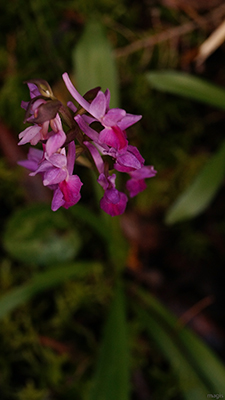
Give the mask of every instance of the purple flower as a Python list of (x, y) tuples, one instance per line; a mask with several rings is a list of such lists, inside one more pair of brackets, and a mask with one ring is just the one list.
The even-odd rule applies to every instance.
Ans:
[[(19, 139), (21, 139), (18, 145), (22, 145), (28, 143), (35, 145), (41, 140), (45, 140), (47, 138), (49, 123), (49, 121), (47, 121), (40, 125), (36, 124), (27, 128), (19, 134)], [(38, 111), (37, 111), (39, 106), (44, 103), (45, 105), (45, 101), (42, 99), (38, 99), (29, 107), (29, 111), (31, 115), (32, 116), (28, 118), (25, 120), (29, 122), (29, 118), (34, 118)], [(26, 109), (28, 109), (28, 107), (29, 103), (26, 104)]]
[(28, 169), (33, 172), (36, 171), (41, 161), (42, 159), (43, 161), (43, 151), (40, 150), (35, 148), (30, 148), (28, 152), (27, 159), (28, 160), (24, 160), (18, 161), (18, 164)]
[[(66, 140), (66, 135), (63, 130), (61, 120), (58, 114), (53, 120), (49, 121), (45, 121), (44, 123), (39, 125), (35, 124), (27, 128), (19, 134), (19, 139), (21, 139), (18, 145), (22, 145), (28, 143), (32, 145), (36, 145), (40, 141), (46, 141), (46, 152), (49, 157), (60, 148), (62, 147)], [(52, 131), (48, 132), (49, 124), (52, 128)]]
[[(30, 98), (32, 99), (38, 96), (40, 96), (40, 92), (36, 85), (32, 83), (27, 83), (30, 93)], [(22, 101), (21, 103), (21, 107), (26, 110), (27, 110), (28, 107), (30, 102), (28, 102)]]
[(82, 107), (105, 127), (109, 127), (117, 125), (123, 130), (130, 126), (142, 118), (142, 115), (137, 115), (127, 114), (125, 110), (119, 108), (109, 109), (110, 93), (108, 88), (105, 93), (99, 90), (94, 100), (90, 103), (82, 97), (73, 85), (67, 73), (64, 73), (62, 77), (69, 91), (74, 98)]
[(144, 166), (134, 171), (129, 172), (130, 177), (132, 178), (127, 181), (126, 186), (127, 190), (129, 191), (130, 197), (134, 197), (135, 196), (142, 191), (146, 189), (145, 177), (146, 178), (150, 178), (155, 176), (157, 172), (158, 171), (155, 171), (153, 166)]
[(80, 191), (83, 184), (78, 176), (79, 175), (73, 175), (73, 172), (75, 160), (75, 154), (76, 154), (74, 141), (68, 145), (67, 162), (67, 174), (66, 178), (59, 183), (58, 187), (55, 188), (51, 207), (53, 211), (55, 211), (62, 206), (67, 209), (72, 206), (76, 204), (81, 198)]
[(99, 142), (115, 149), (118, 151), (121, 151), (127, 148), (128, 144), (128, 142), (126, 138), (126, 133), (123, 131), (117, 126), (111, 126), (113, 127), (106, 128), (101, 131), (99, 135)]
[(35, 145), (41, 140), (44, 135), (43, 134), (42, 127), (38, 125), (34, 125), (27, 128), (19, 134), (19, 139), (21, 139), (18, 144), (18, 145), (22, 145), (28, 143), (32, 144), (30, 145)]
[[(125, 110), (119, 108), (109, 109), (110, 95), (109, 89), (104, 93), (99, 90), (94, 100), (90, 103), (82, 97), (72, 84), (67, 73), (63, 73), (63, 78), (66, 85), (71, 94), (74, 98), (95, 120), (100, 122), (103, 127), (99, 135), (98, 139), (98, 143), (102, 145), (106, 144), (106, 145), (111, 147), (119, 151), (121, 151), (127, 148), (128, 142), (126, 136), (125, 129), (141, 119), (140, 115), (127, 114)], [(76, 116), (75, 119), (82, 130), (81, 124), (82, 122), (80, 116)]]
[(124, 152), (116, 156), (116, 161), (114, 164), (114, 168), (118, 171), (123, 172), (127, 172), (133, 171), (139, 169), (143, 166), (145, 161), (144, 159), (139, 152), (137, 148), (131, 145), (128, 145), (127, 150)]
[(100, 201), (100, 205), (101, 209), (111, 216), (117, 216), (123, 214), (126, 208), (127, 203), (128, 199), (127, 196), (123, 193), (114, 188), (112, 188), (106, 190), (103, 197)]
[(153, 166), (144, 166), (145, 159), (141, 155), (136, 147), (128, 145), (127, 151), (117, 156), (114, 166), (115, 169), (121, 172), (126, 172), (130, 174), (131, 179), (128, 180), (126, 184), (126, 189), (128, 190), (130, 197), (134, 197), (139, 193), (145, 190), (147, 186), (144, 179), (154, 177), (157, 172), (155, 171)]
[[(22, 103), (22, 107), (26, 110), (25, 121), (33, 124), (19, 134), (19, 145), (29, 143), (34, 146), (41, 141), (43, 150), (31, 148), (28, 153), (27, 160), (20, 161), (19, 164), (29, 169), (31, 176), (40, 175), (44, 185), (54, 191), (51, 208), (54, 212), (61, 207), (68, 208), (76, 204), (81, 199), (80, 191), (83, 184), (78, 176), (73, 173), (76, 155), (80, 156), (81, 164), (90, 165), (90, 161), (96, 166), (99, 176), (97, 180), (104, 190), (104, 194), (100, 201), (100, 207), (107, 213), (112, 216), (120, 215), (125, 211), (128, 199), (125, 193), (118, 191), (116, 187), (116, 174), (109, 171), (112, 167), (117, 171), (126, 173), (130, 176), (126, 184), (126, 189), (132, 198), (146, 188), (145, 179), (155, 176), (156, 172), (152, 166), (145, 166), (145, 161), (136, 147), (129, 145), (126, 133), (127, 128), (140, 120), (141, 115), (133, 115), (120, 108), (110, 108), (110, 93), (108, 89), (104, 92), (97, 88), (90, 90), (83, 98), (72, 84), (67, 73), (63, 73), (63, 78), (68, 90), (81, 107), (77, 108), (71, 101), (67, 103), (67, 108), (55, 97), (48, 83), (43, 80), (38, 79), (27, 82), (29, 87), (31, 101)], [(89, 152), (88, 163), (84, 160), (85, 150)], [(65, 133), (63, 126), (69, 127)], [(76, 153), (76, 142), (79, 142)], [(87, 102), (86, 98), (92, 99)]]
[(32, 171), (29, 175), (34, 176), (37, 174), (41, 174), (43, 181), (43, 185), (48, 187), (54, 191), (51, 209), (55, 211), (62, 206), (67, 208), (77, 203), (81, 199), (80, 191), (82, 183), (77, 175), (73, 175), (73, 171), (75, 160), (75, 143), (71, 142), (68, 146), (68, 152), (66, 157), (65, 148), (64, 148), (58, 153), (53, 153), (49, 158), (44, 158), (45, 152), (40, 150), (31, 148), (29, 151), (27, 160), (20, 161), (19, 164), (27, 168)]
[(54, 193), (51, 207), (52, 211), (54, 211), (58, 210), (61, 206), (67, 209), (72, 206), (76, 204), (80, 199), (81, 197), (80, 192), (82, 185), (83, 185), (78, 176), (79, 175), (73, 175), (68, 177), (66, 177), (68, 178), (59, 183), (59, 185), (54, 189)]
[(49, 122), (52, 128), (52, 132), (49, 133), (49, 137), (46, 143), (46, 152), (48, 156), (50, 156), (63, 146), (66, 140), (66, 135), (63, 130), (61, 120), (58, 114), (57, 114), (55, 118)]
[[(40, 141), (45, 141), (51, 137), (50, 141), (47, 147), (47, 152), (49, 156), (56, 150), (63, 145), (66, 139), (66, 135), (63, 131), (61, 121), (59, 116), (57, 113), (62, 104), (56, 99), (48, 100), (53, 95), (49, 86), (48, 83), (42, 80), (36, 80), (32, 82), (28, 82), (28, 87), (30, 91), (30, 95), (31, 99), (30, 102), (22, 102), (21, 105), (26, 111), (24, 122), (32, 122), (34, 125), (27, 128), (18, 135), (20, 140), (19, 145), (22, 145), (28, 143), (35, 145)], [(50, 125), (53, 131), (49, 132), (49, 127)], [(51, 136), (55, 135), (54, 140)]]
[(36, 97), (41, 95), (41, 94), (36, 84), (29, 82), (27, 83), (30, 93), (30, 95), (31, 99), (32, 99)]
[(112, 216), (116, 216), (121, 214), (125, 211), (128, 199), (124, 193), (118, 191), (115, 184), (116, 174), (108, 175), (108, 171), (105, 170), (105, 166), (103, 161), (96, 147), (92, 144), (88, 142), (84, 142), (90, 152), (92, 156), (96, 166), (100, 174), (98, 179), (98, 183), (103, 187), (104, 191), (104, 195), (100, 201), (100, 205), (101, 209), (107, 213)]
[(107, 213), (112, 216), (115, 216), (123, 214), (126, 208), (127, 203), (128, 199), (126, 195), (124, 193), (120, 192), (116, 189), (115, 183), (116, 175), (112, 174), (113, 175), (106, 177), (103, 173), (99, 175), (98, 181), (105, 191), (103, 198), (100, 201), (100, 205), (101, 209)]

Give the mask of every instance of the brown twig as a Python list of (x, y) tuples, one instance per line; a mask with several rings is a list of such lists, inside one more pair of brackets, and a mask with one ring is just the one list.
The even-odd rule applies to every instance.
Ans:
[[(136, 41), (122, 48), (119, 48), (115, 50), (114, 54), (117, 58), (129, 55), (139, 50), (146, 48), (151, 47), (155, 45), (189, 33), (199, 28), (199, 26), (196, 21), (191, 21), (182, 25), (172, 28), (166, 30), (158, 33)], [(201, 18), (201, 28), (204, 20), (205, 25), (216, 21), (221, 20), (225, 13), (225, 5), (223, 4), (211, 11)]]
[(180, 328), (186, 325), (194, 318), (206, 308), (214, 302), (214, 300), (213, 296), (207, 296), (198, 302), (192, 307), (185, 312), (183, 314), (178, 320), (177, 322)]

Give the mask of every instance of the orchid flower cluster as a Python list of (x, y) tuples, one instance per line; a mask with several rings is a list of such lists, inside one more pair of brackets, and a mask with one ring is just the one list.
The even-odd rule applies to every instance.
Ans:
[(76, 160), (82, 164), (93, 166), (97, 170), (98, 176), (97, 180), (104, 190), (104, 194), (100, 201), (100, 208), (112, 216), (120, 215), (125, 211), (128, 199), (126, 194), (116, 189), (116, 176), (115, 171), (126, 172), (129, 176), (125, 187), (131, 198), (135, 196), (146, 188), (145, 179), (155, 176), (156, 172), (152, 166), (145, 166), (145, 161), (136, 147), (129, 144), (126, 133), (126, 129), (141, 119), (141, 115), (133, 115), (120, 108), (109, 108), (110, 94), (108, 88), (104, 93), (98, 88), (89, 91), (82, 97), (73, 85), (67, 73), (63, 73), (63, 80), (68, 90), (77, 103), (77, 108), (71, 101), (65, 106), (55, 97), (49, 85), (46, 81), (39, 79), (26, 82), (30, 91), (30, 102), (22, 102), (21, 106), (26, 110), (24, 122), (33, 124), (19, 134), (19, 146), (28, 143), (35, 147), (39, 142), (42, 148), (30, 147), (27, 159), (18, 163), (30, 170), (30, 176), (41, 174), (43, 185), (53, 190), (53, 195), (51, 207), (54, 212), (61, 207), (68, 208), (76, 204), (81, 198), (80, 190), (83, 184), (78, 175), (74, 174), (74, 165)]

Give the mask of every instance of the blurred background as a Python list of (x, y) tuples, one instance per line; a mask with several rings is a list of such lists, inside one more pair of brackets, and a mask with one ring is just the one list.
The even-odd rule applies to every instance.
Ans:
[[(108, 315), (114, 315), (110, 307), (119, 270), (125, 292), (127, 337), (124, 343), (129, 345), (129, 359), (130, 389), (122, 391), (114, 400), (183, 399), (200, 399), (215, 394), (223, 394), (222, 379), (208, 387), (208, 375), (214, 365), (208, 353), (205, 358), (195, 349), (200, 364), (196, 370), (202, 385), (202, 391), (193, 393), (184, 380), (186, 362), (192, 358), (186, 349), (182, 359), (176, 354), (189, 342), (186, 338), (180, 345), (175, 339), (169, 350), (166, 333), (173, 338), (176, 324), (188, 328), (215, 357), (218, 375), (224, 376), (225, 344), (224, 286), (225, 280), (225, 215), (224, 161), (225, 87), (224, 1), (218, 0), (131, 0), (70, 0), (13, 0), (0, 3), (0, 251), (0, 400), (31, 400), (112, 399), (92, 392), (93, 377), (95, 373), (99, 350), (110, 336), (104, 328)], [(49, 82), (55, 95), (65, 104), (70, 98), (61, 77), (67, 71), (81, 94), (98, 85), (111, 90), (113, 107), (120, 106), (130, 113), (143, 115), (142, 120), (127, 131), (130, 143), (138, 147), (148, 165), (153, 165), (158, 172), (155, 178), (148, 180), (146, 190), (130, 201), (124, 215), (112, 220), (101, 215), (98, 204), (99, 193), (88, 169), (78, 166), (76, 170), (84, 183), (81, 202), (71, 209), (50, 212), (51, 194), (37, 177), (30, 178), (27, 171), (17, 165), (17, 161), (25, 158), (29, 147), (18, 147), (18, 134), (27, 127), (23, 123), (24, 111), (20, 106), (21, 100), (29, 101), (29, 93), (24, 81), (40, 77)], [(199, 211), (185, 215), (171, 214), (173, 205), (198, 176), (211, 193), (200, 192)], [(156, 301), (164, 307), (172, 325), (168, 329), (162, 315), (160, 325), (145, 326), (146, 317), (133, 309), (138, 290), (144, 290), (151, 304), (149, 314), (153, 319), (157, 311)], [(179, 86), (178, 75), (162, 77), (165, 71), (201, 78), (206, 86), (198, 88), (193, 81), (193, 92)], [(113, 336), (119, 332), (121, 325), (116, 325), (112, 323), (107, 325)], [(216, 32), (215, 41), (206, 48), (202, 45)], [(191, 375), (197, 364), (192, 360), (189, 371)], [(185, 207), (196, 202), (187, 196)], [(144, 310), (143, 300), (140, 295), (139, 307)], [(121, 175), (121, 191), (126, 183)], [(110, 353), (106, 363), (111, 364)], [(97, 372), (97, 378), (105, 375)]]

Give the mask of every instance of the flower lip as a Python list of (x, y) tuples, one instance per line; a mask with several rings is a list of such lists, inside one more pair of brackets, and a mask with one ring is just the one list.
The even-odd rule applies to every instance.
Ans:
[[(115, 202), (115, 194), (112, 194), (112, 192), (107, 193), (107, 191), (106, 190), (105, 194), (100, 201), (100, 205), (101, 209), (111, 216), (117, 216), (123, 214), (126, 208), (127, 203), (128, 199), (126, 195), (124, 193), (120, 192), (117, 193), (117, 202)], [(112, 200), (113, 197), (114, 203)], [(111, 190), (115, 190), (117, 189), (113, 189)]]

